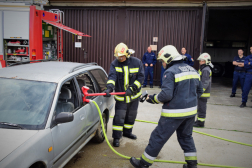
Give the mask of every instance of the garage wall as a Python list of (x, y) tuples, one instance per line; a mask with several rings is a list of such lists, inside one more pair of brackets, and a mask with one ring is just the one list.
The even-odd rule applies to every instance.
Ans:
[[(200, 36), (202, 11), (201, 8), (126, 8), (122, 7), (112, 8), (89, 8), (67, 7), (57, 7), (65, 12), (65, 25), (90, 35), (93, 36), (90, 38), (84, 37), (80, 39), (67, 32), (64, 33), (64, 61), (83, 62), (83, 63), (92, 62), (96, 62), (104, 68), (108, 73), (110, 64), (115, 58), (113, 55), (114, 49), (118, 43), (123, 42), (136, 51), (134, 56), (141, 59), (147, 48), (151, 44), (157, 45), (157, 49), (156, 53), (164, 46), (170, 44), (176, 46), (180, 52), (182, 47), (186, 47), (188, 52), (195, 59), (199, 56)], [(154, 84), (159, 86), (161, 67), (161, 63), (158, 62), (154, 72)], [(74, 42), (78, 42), (76, 41), (82, 42), (82, 48), (74, 48)], [(158, 42), (153, 42), (153, 37), (158, 37)], [(198, 64), (196, 62), (195, 67), (197, 68)]]
[(3, 21), (2, 16), (3, 18), (2, 11), (0, 11), (0, 12), (0, 55), (3, 55)]

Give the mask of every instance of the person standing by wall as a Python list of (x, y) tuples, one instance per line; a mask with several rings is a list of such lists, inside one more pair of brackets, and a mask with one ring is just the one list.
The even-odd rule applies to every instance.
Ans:
[(244, 66), (247, 72), (246, 75), (243, 89), (242, 96), (242, 104), (240, 106), (241, 108), (246, 107), (246, 103), (248, 98), (248, 95), (252, 85), (252, 45), (250, 48), (251, 55), (250, 55), (246, 57), (244, 62)]
[(181, 52), (182, 55), (186, 56), (186, 59), (184, 59), (184, 63), (185, 63), (193, 67), (194, 63), (194, 61), (192, 57), (190, 57), (192, 56), (188, 54), (186, 48), (184, 47), (182, 47)]
[(150, 88), (153, 88), (153, 75), (154, 65), (155, 65), (157, 61), (156, 56), (154, 52), (152, 52), (152, 48), (150, 46), (147, 48), (147, 52), (144, 55), (142, 59), (142, 61), (145, 66), (145, 79), (143, 84), (143, 88), (146, 87), (147, 83), (148, 75), (150, 75)]
[(234, 57), (233, 61), (233, 65), (235, 65), (235, 67), (233, 75), (233, 83), (232, 92), (230, 96), (231, 97), (235, 97), (238, 81), (239, 81), (241, 86), (241, 90), (243, 91), (244, 81), (245, 81), (246, 71), (244, 67), (245, 56), (243, 55), (243, 51), (244, 50), (240, 49), (238, 51), (238, 56)]

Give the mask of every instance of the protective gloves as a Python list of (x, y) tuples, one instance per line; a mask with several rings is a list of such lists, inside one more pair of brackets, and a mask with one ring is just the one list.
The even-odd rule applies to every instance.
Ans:
[(106, 95), (103, 96), (106, 97), (110, 97), (112, 95), (110, 93), (114, 90), (112, 88), (108, 87), (105, 91)]
[(156, 98), (157, 95), (155, 94), (153, 95), (149, 95), (149, 96), (146, 101), (149, 103), (154, 104), (158, 104), (159, 103)]
[(126, 91), (125, 96), (129, 96), (133, 95), (133, 91), (132, 87), (128, 87)]

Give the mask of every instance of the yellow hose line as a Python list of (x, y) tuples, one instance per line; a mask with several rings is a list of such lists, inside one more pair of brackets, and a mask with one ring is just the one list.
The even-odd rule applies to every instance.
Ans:
[[(110, 148), (113, 152), (121, 157), (125, 158), (126, 159), (130, 159), (131, 157), (121, 154), (114, 149), (111, 145), (107, 137), (106, 132), (104, 126), (102, 115), (102, 114), (99, 107), (95, 101), (89, 101), (91, 102), (95, 105), (98, 111), (101, 123), (104, 136), (107, 143)], [(198, 165), (205, 166), (213, 167), (217, 167), (234, 168), (240, 168), (238, 167), (222, 165), (207, 164), (203, 163), (198, 163)], [(162, 160), (157, 160), (157, 159), (153, 161), (157, 162), (172, 163), (182, 164), (186, 164), (186, 162), (178, 161)], [(140, 120), (138, 121), (142, 121), (144, 120)], [(149, 123), (153, 123), (155, 122), (151, 122)], [(141, 158), (136, 158), (139, 159)], [(111, 118), (113, 118), (112, 116)]]

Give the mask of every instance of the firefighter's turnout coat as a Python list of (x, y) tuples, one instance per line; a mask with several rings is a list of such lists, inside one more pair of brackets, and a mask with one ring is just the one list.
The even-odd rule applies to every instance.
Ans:
[(129, 96), (119, 96), (115, 95), (115, 100), (118, 101), (129, 103), (133, 101), (137, 100), (137, 98), (141, 96), (142, 93), (141, 88), (144, 78), (144, 71), (142, 62), (137, 58), (133, 57), (129, 57), (131, 58), (127, 58), (127, 60), (121, 63), (116, 59), (111, 63), (109, 75), (107, 83), (107, 88), (109, 87), (116, 90), (114, 91), (117, 92), (125, 92), (129, 86), (136, 85), (137, 89), (137, 93), (135, 95)]
[(161, 92), (155, 96), (155, 101), (164, 103), (162, 109), (161, 116), (165, 117), (178, 118), (188, 118), (196, 115), (197, 111), (197, 99), (201, 96), (203, 92), (202, 85), (200, 81), (200, 76), (196, 70), (193, 67), (181, 62), (176, 63), (165, 71), (163, 77), (163, 83)]
[(206, 99), (210, 98), (211, 85), (212, 77), (212, 73), (211, 68), (207, 65), (203, 64), (202, 66), (201, 64), (199, 71), (198, 71), (200, 75), (201, 80), (204, 92), (201, 96), (201, 98)]

